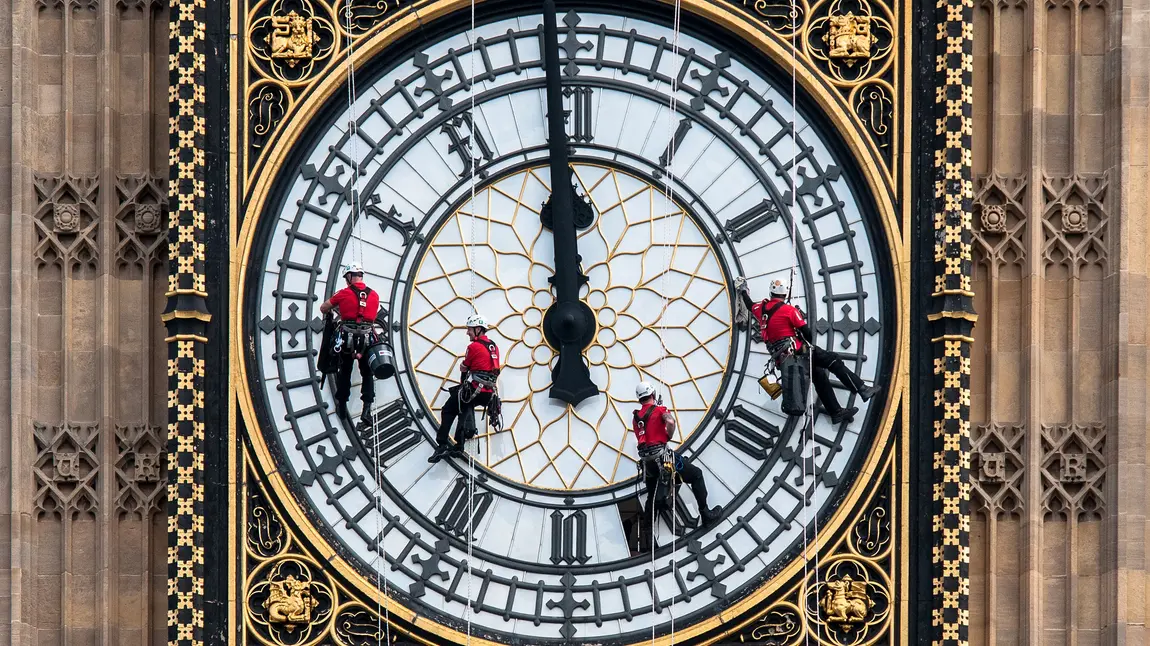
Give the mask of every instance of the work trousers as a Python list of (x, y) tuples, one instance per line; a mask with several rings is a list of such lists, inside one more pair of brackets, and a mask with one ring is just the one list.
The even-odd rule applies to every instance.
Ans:
[(842, 410), (829, 379), (829, 374), (833, 374), (851, 391), (857, 393), (865, 387), (864, 383), (855, 373), (850, 370), (836, 353), (811, 345), (809, 347), (813, 353), (811, 357), (812, 367), (812, 380), (819, 398), (828, 413), (834, 415)]
[[(708, 494), (704, 476), (702, 470), (690, 462), (687, 458), (677, 455), (676, 460), (678, 468), (676, 474), (677, 478), (690, 487), (694, 496), (701, 516), (709, 508), (707, 502)], [(656, 504), (654, 498), (657, 483), (660, 475), (661, 461), (657, 460), (643, 460), (644, 482), (647, 492), (646, 503), (643, 508), (641, 524), (642, 532), (645, 541), (649, 543), (652, 530), (652, 507)], [(671, 500), (669, 495), (666, 502), (659, 506), (670, 508)], [(674, 485), (676, 497), (678, 494), (678, 482)]]
[(357, 360), (354, 353), (348, 352), (340, 354), (340, 363), (336, 375), (336, 389), (335, 398), (338, 403), (346, 404), (350, 398), (351, 376), (354, 365), (358, 363), (362, 381), (361, 388), (361, 397), (365, 412), (369, 410), (374, 398), (374, 379), (368, 363), (366, 355)]
[[(441, 410), (441, 420), (436, 439), (438, 446), (447, 446), (448, 436), (452, 425), (460, 416), (459, 392), (462, 386), (457, 385), (450, 388), (448, 399)], [(467, 414), (473, 414), (473, 409), (478, 406), (486, 407), (490, 403), (492, 392), (479, 392), (468, 402), (464, 406)], [(461, 447), (467, 438), (463, 437), (464, 425), (461, 420), (456, 426), (454, 435), (456, 443)]]

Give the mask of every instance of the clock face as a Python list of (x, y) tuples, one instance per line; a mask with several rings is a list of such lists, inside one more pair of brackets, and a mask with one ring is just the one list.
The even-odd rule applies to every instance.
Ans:
[[(789, 81), (777, 86), (761, 63), (685, 31), (678, 36), (659, 22), (598, 9), (560, 15), (560, 49), (573, 181), (593, 216), (577, 238), (586, 283), (580, 293), (599, 325), (584, 356), (601, 393), (574, 406), (548, 398), (555, 355), (540, 328), (552, 300), (553, 234), (539, 221), (550, 187), (540, 15), (527, 12), (453, 30), (444, 23), (413, 52), (379, 55), (372, 78), (361, 69), (358, 100), (329, 110), (275, 181), (278, 199), (263, 213), (246, 294), (249, 379), (262, 432), (302, 507), (349, 563), (394, 600), (441, 624), (499, 641), (628, 642), (692, 625), (767, 584), (841, 500), (867, 453), (886, 404), (878, 397), (866, 404), (839, 386), (839, 402), (860, 407), (854, 422), (836, 425), (818, 411), (806, 436), (758, 386), (768, 355), (746, 326), (735, 324), (734, 277), (746, 276), (753, 298), (764, 298), (771, 279), (794, 280), (794, 302), (806, 312), (821, 346), (834, 350), (867, 382), (888, 383), (892, 364), (891, 295), (881, 224), (837, 139), (791, 105)], [(318, 304), (342, 285), (338, 267), (352, 261), (364, 264), (367, 284), (380, 293), (399, 374), (375, 385), (376, 427), (359, 433), (336, 419), (330, 382), (321, 388), (315, 362), (319, 341)], [(693, 497), (683, 488), (673, 512), (657, 519), (658, 550), (633, 553), (638, 483), (631, 425), (635, 384), (653, 381), (680, 422), (674, 443), (705, 475), (712, 505), (722, 506), (723, 520), (703, 531)], [(499, 380), (506, 429), (468, 442), (472, 459), (427, 463), (447, 386), (454, 382), (467, 340), (462, 324), (474, 307), (487, 317), (506, 364)]]

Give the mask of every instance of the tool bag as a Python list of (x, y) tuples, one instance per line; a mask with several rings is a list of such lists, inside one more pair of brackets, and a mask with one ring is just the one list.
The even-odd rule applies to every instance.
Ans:
[(779, 367), (782, 385), (782, 411), (786, 414), (792, 416), (800, 416), (806, 413), (807, 407), (807, 397), (810, 377), (805, 353), (791, 353), (782, 363)]
[(338, 352), (333, 351), (333, 345), (337, 337), (337, 330), (338, 326), (333, 312), (328, 312), (325, 316), (321, 342), (317, 362), (317, 369), (321, 375), (321, 387), (323, 387), (327, 375), (338, 371), (340, 360)]

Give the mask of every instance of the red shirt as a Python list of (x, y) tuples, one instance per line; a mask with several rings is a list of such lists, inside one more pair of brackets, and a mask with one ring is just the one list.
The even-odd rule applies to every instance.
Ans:
[[(649, 402), (637, 412), (639, 419), (633, 420), (633, 429), (637, 438), (637, 445), (642, 446), (652, 444), (666, 444), (669, 440), (664, 416), (669, 410), (663, 406), (657, 406), (653, 402)], [(648, 410), (652, 405), (656, 407), (647, 419), (644, 430), (639, 428), (639, 423)]]
[(784, 302), (776, 309), (764, 326), (765, 314), (782, 301), (776, 297), (766, 302), (765, 307), (763, 302), (754, 303), (751, 309), (752, 313), (759, 322), (763, 342), (769, 343), (789, 337), (794, 337), (796, 350), (801, 350), (802, 343), (796, 330), (806, 324), (797, 308)]
[(374, 322), (379, 310), (379, 294), (373, 290), (368, 294), (362, 307), (357, 291), (365, 291), (367, 288), (364, 282), (357, 282), (336, 292), (331, 298), (331, 302), (337, 309), (342, 320), (346, 321), (355, 322), (361, 319), (367, 322)]
[[(499, 370), (500, 366), (498, 346), (493, 343), (486, 335), (481, 335), (468, 345), (461, 368), (463, 372), (472, 371), (493, 372)], [(484, 387), (480, 392), (492, 392), (492, 388)], [(489, 348), (485, 342), (491, 343)]]

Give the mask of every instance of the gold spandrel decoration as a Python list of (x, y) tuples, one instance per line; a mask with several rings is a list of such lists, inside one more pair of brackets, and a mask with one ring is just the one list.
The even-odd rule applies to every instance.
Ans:
[(786, 591), (779, 594), (771, 605), (758, 616), (738, 629), (737, 641), (764, 646), (795, 646), (813, 643), (829, 646), (868, 646), (881, 643), (893, 643), (895, 626), (893, 618), (899, 607), (892, 587), (895, 563), (893, 546), (898, 538), (890, 519), (897, 506), (897, 479), (894, 466), (889, 460), (881, 470), (870, 498), (855, 508), (853, 518), (846, 531), (829, 545), (817, 550), (812, 545), (803, 556), (809, 564)]
[(832, 59), (844, 60), (848, 67), (853, 65), (856, 59), (868, 59), (872, 57), (871, 49), (872, 45), (877, 42), (877, 38), (871, 34), (871, 16), (856, 16), (849, 11), (845, 16), (830, 15), (827, 34), (823, 38), (825, 43), (829, 46), (828, 57)]
[(287, 88), (297, 87), (305, 83), (323, 66), (331, 63), (331, 54), (339, 44), (339, 37), (333, 25), (335, 18), (325, 3), (308, 0), (273, 0), (269, 2), (257, 3), (253, 13), (259, 16), (250, 23), (248, 31), (248, 43), (249, 61), (255, 69)]
[(302, 16), (292, 9), (286, 16), (271, 16), (272, 32), (266, 38), (270, 51), (271, 58), (285, 60), (288, 66), (293, 68), (301, 61), (313, 59), (313, 46), (319, 43), (320, 39), (315, 33), (313, 27), (314, 18)]
[(492, 338), (501, 346), (504, 367), (500, 380), (506, 431), (480, 434), (477, 462), (511, 480), (542, 488), (591, 489), (630, 479), (636, 474), (630, 430), (635, 384), (645, 379), (659, 383), (666, 403), (676, 415), (681, 428), (671, 445), (682, 444), (702, 421), (718, 393), (731, 344), (730, 301), (721, 264), (699, 225), (675, 202), (667, 202), (662, 189), (628, 173), (592, 164), (573, 164), (573, 177), (596, 213), (595, 223), (580, 235), (580, 249), (592, 289), (584, 288), (584, 297), (600, 326), (585, 355), (604, 397), (599, 407), (559, 408), (546, 405), (554, 353), (542, 334), (543, 316), (552, 301), (549, 234), (541, 234), (539, 204), (532, 197), (551, 193), (543, 168), (527, 169), (496, 180), (476, 193), (474, 223), (467, 203), (435, 232), (414, 281), (406, 326), (414, 373), (424, 398), (437, 416), (459, 371), (459, 358), (467, 342), (460, 325), (474, 304), (493, 324)]
[(894, 60), (892, 53), (895, 40), (892, 22), (894, 18), (887, 7), (879, 2), (872, 3), (867, 0), (825, 0), (812, 7), (813, 17), (803, 43), (805, 51), (833, 84), (849, 88), (882, 76)]
[(249, 625), (262, 642), (276, 646), (303, 646), (318, 643), (328, 631), (335, 604), (335, 597), (330, 583), (314, 561), (293, 556), (282, 556), (265, 562), (253, 572), (246, 593), (245, 611)]

